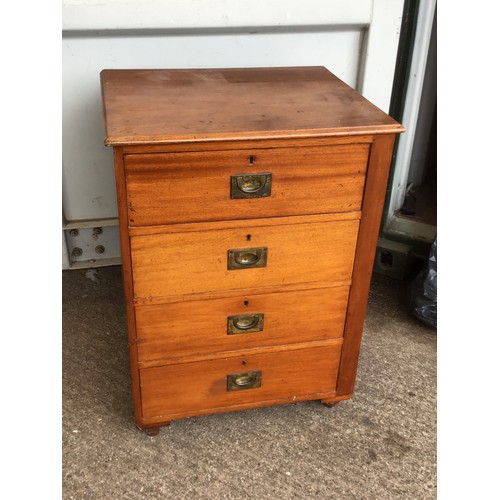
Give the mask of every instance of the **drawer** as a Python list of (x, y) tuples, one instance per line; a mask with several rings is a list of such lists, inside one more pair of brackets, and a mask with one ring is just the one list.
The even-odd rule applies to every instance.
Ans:
[(140, 379), (143, 417), (148, 418), (194, 412), (209, 408), (230, 407), (254, 402), (290, 398), (319, 393), (330, 393), (335, 391), (339, 362), (341, 341), (337, 344), (314, 348), (291, 350), (228, 358), (150, 368), (140, 370)]
[[(182, 294), (204, 293), (214, 291), (240, 289), (311, 282), (332, 282), (349, 280), (351, 276), (359, 224), (358, 220), (346, 221), (304, 223), (244, 228), (211, 230), (136, 236), (130, 238), (131, 256), (133, 267), (134, 293), (137, 298), (144, 298)], [(234, 261), (251, 263), (236, 269), (227, 269)]]
[(260, 347), (264, 347), (342, 337), (343, 333), (349, 286), (278, 293), (259, 294), (236, 297), (142, 306), (136, 307), (136, 321), (138, 358), (139, 362), (168, 358)]
[[(158, 154), (134, 154), (125, 156), (125, 167), (128, 204), (129, 226), (136, 226), (279, 216), (328, 213), (360, 210), (370, 144), (358, 144), (296, 148), (287, 148)], [(258, 174), (271, 174), (268, 178)]]

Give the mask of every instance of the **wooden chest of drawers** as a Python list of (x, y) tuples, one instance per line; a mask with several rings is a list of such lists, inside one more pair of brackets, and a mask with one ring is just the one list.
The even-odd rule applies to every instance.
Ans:
[(352, 396), (375, 249), (395, 136), (404, 128), (322, 67), (278, 68), (179, 70), (104, 70), (101, 74), (106, 130), (106, 145), (114, 147), (115, 166), (136, 426), (153, 431), (177, 418), (314, 399), (330, 405)]

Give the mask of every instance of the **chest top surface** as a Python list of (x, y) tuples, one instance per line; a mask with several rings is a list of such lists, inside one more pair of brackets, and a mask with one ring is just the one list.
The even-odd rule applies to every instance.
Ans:
[(323, 67), (283, 67), (277, 68), (209, 69), (184, 69), (102, 70), (101, 85), (104, 105), (106, 145), (112, 146), (219, 140), (300, 137), (313, 137), (366, 134), (397, 133), (403, 130), (401, 125)]

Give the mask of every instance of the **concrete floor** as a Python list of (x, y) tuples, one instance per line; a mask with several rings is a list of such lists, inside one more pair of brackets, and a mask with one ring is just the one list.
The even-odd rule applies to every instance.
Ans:
[(126, 327), (120, 266), (98, 269), (95, 281), (86, 277), (86, 271), (66, 271), (63, 275), (63, 496), (64, 500), (171, 499), (374, 499), (436, 499), (436, 334), (406, 312), (404, 301), (405, 284), (375, 275), (372, 284), (354, 398), (329, 409), (314, 401), (175, 421), (155, 437), (149, 437), (134, 426), (129, 376)]

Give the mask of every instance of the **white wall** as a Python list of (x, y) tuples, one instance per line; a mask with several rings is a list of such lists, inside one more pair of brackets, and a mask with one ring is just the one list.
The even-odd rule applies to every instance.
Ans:
[[(103, 126), (99, 79), (100, 70), (107, 68), (255, 67), (262, 66), (324, 65), (387, 112), (389, 104), (404, 0), (312, 0), (308, 1), (236, 0), (63, 0), (63, 212), (68, 228), (80, 228), (80, 235), (75, 239), (65, 232), (68, 249), (63, 254), (63, 267), (72, 267), (71, 259), (81, 265), (116, 263), (119, 256), (118, 242), (107, 244), (105, 254), (94, 254), (95, 236), (86, 227), (103, 226), (104, 236), (117, 239), (110, 226), (116, 223), (117, 214), (111, 150), (103, 146)], [(75, 244), (84, 250), (83, 256), (72, 258), (71, 254)]]

